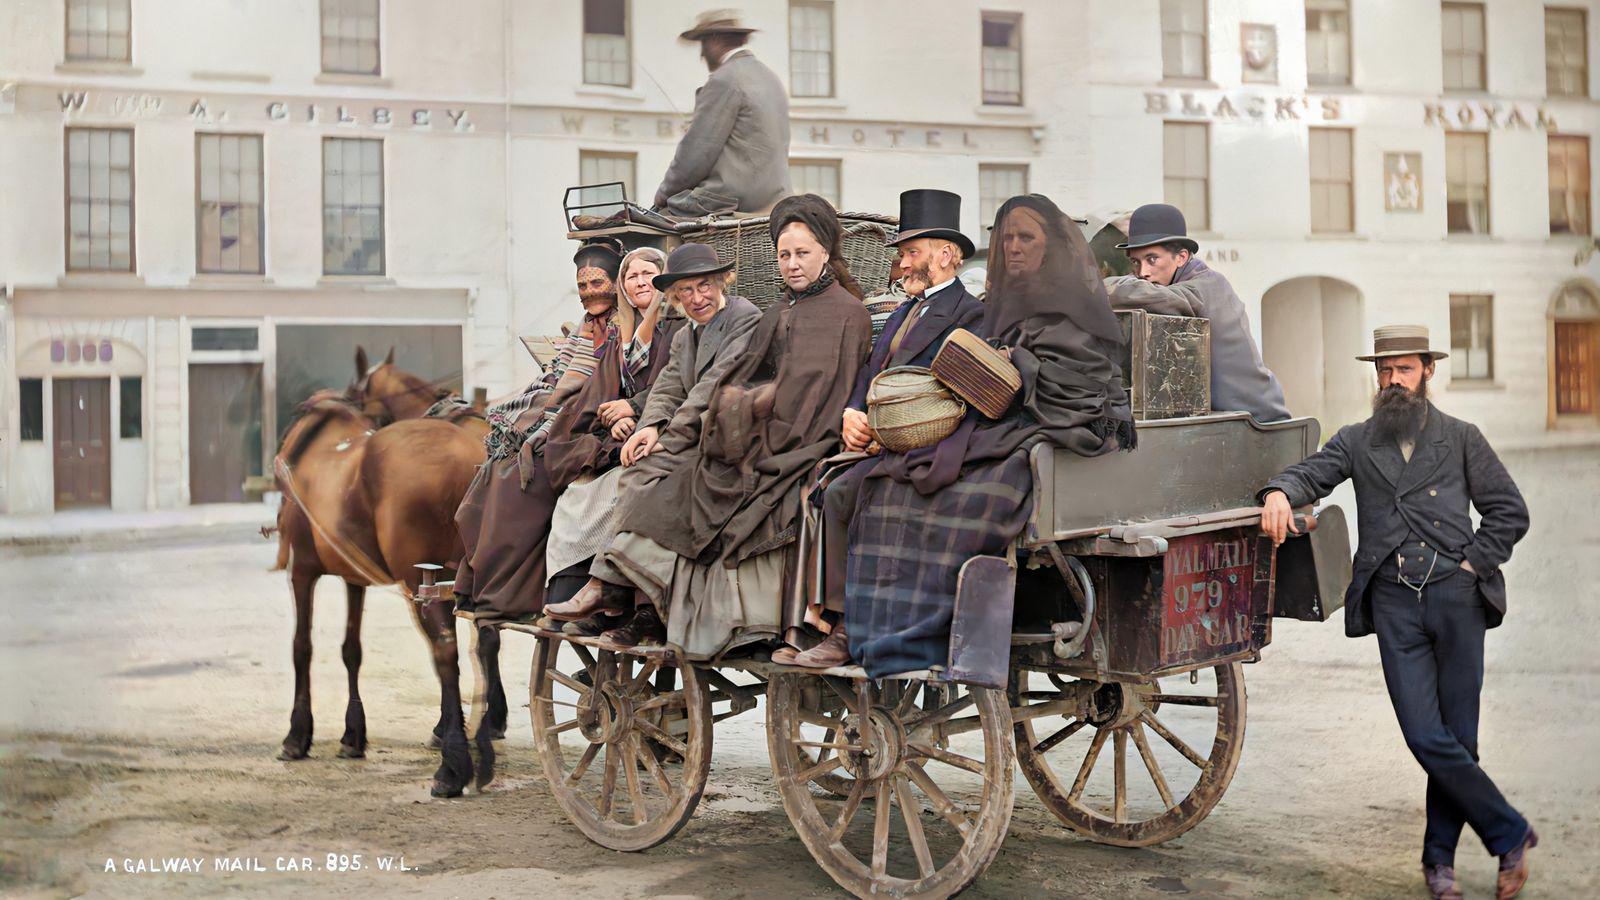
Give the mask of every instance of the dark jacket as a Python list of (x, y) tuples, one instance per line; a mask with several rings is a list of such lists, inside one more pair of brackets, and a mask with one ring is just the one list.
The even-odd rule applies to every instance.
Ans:
[[(1284, 492), (1292, 506), (1304, 506), (1324, 497), (1345, 480), (1354, 479), (1358, 519), (1359, 543), (1353, 564), (1353, 577), (1345, 598), (1346, 635), (1357, 637), (1374, 632), (1368, 600), (1368, 585), (1382, 562), (1395, 552), (1410, 532), (1451, 558), (1471, 562), (1490, 627), (1499, 625), (1506, 612), (1505, 582), (1499, 567), (1509, 559), (1513, 545), (1529, 530), (1529, 512), (1515, 483), (1477, 427), (1443, 413), (1430, 403), (1426, 422), (1408, 464), (1395, 441), (1377, 438), (1371, 420), (1343, 427), (1319, 451), (1270, 480), (1257, 499), (1276, 489)], [(1468, 503), (1479, 511), (1482, 521), (1474, 533)]]
[(935, 293), (926, 309), (892, 356), (889, 351), (890, 345), (915, 303), (914, 299), (904, 303), (890, 315), (873, 347), (866, 364), (860, 371), (848, 407), (865, 412), (868, 389), (873, 378), (886, 369), (898, 366), (930, 366), (944, 340), (957, 328), (976, 329), (984, 311), (983, 303), (968, 292), (958, 278), (954, 283)]

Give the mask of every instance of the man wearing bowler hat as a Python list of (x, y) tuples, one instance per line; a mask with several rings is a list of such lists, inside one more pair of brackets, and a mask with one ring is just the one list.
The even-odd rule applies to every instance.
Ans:
[[(886, 369), (901, 366), (930, 366), (945, 338), (958, 329), (976, 330), (983, 314), (983, 304), (968, 291), (959, 277), (960, 266), (975, 252), (974, 243), (960, 231), (960, 196), (941, 189), (916, 189), (903, 192), (900, 199), (899, 233), (890, 243), (898, 248), (902, 287), (909, 297), (887, 320), (859, 376), (842, 420), (842, 440), (846, 450), (876, 452), (866, 416), (868, 389), (873, 378)], [(846, 534), (868, 466), (856, 464), (834, 474), (823, 493), (822, 539), (825, 611), (843, 615), (846, 556)], [(823, 643), (795, 657), (781, 651), (777, 661), (822, 667), (848, 664), (850, 656), (841, 619)]]
[[(1342, 428), (1318, 452), (1286, 469), (1261, 489), (1262, 530), (1278, 544), (1294, 529), (1292, 510), (1325, 497), (1346, 479), (1353, 479), (1357, 502), (1359, 541), (1345, 603), (1345, 630), (1351, 638), (1376, 633), (1387, 688), (1406, 743), (1427, 774), (1426, 823), (1421, 859), (1426, 883), (1435, 898), (1461, 898), (1454, 871), (1455, 852), (1463, 824), (1472, 826), (1490, 853), (1499, 857), (1498, 898), (1514, 897), (1528, 877), (1527, 851), (1538, 842), (1529, 822), (1511, 806), (1478, 763), (1477, 736), (1486, 629), (1499, 625), (1506, 612), (1505, 581), (1500, 569), (1530, 525), (1528, 511), (1515, 484), (1477, 427), (1442, 413), (1428, 401), (1427, 385), (1443, 352), (1430, 349), (1426, 327), (1402, 325), (1376, 329), (1373, 353), (1357, 358), (1375, 363), (1378, 387), (1370, 419)], [(1468, 504), (1478, 510), (1482, 520), (1474, 532)]]
[(746, 44), (755, 29), (744, 25), (734, 10), (717, 10), (702, 14), (691, 28), (680, 35), (681, 40), (698, 43), (711, 77), (697, 92), (691, 122), (656, 193), (654, 206), (680, 217), (699, 217), (714, 213), (763, 212), (789, 193), (788, 154), (790, 139), (788, 92), (774, 72), (756, 59)]
[(1274, 374), (1266, 367), (1251, 331), (1247, 311), (1226, 278), (1198, 258), (1198, 243), (1186, 235), (1186, 223), (1180, 210), (1168, 204), (1147, 204), (1136, 209), (1129, 220), (1128, 240), (1116, 246), (1127, 253), (1134, 274), (1106, 279), (1106, 288), (1115, 309), (1139, 309), (1158, 314), (1204, 317), (1211, 322), (1211, 408), (1218, 411), (1247, 411), (1256, 421), (1269, 422), (1290, 418), (1282, 389)]

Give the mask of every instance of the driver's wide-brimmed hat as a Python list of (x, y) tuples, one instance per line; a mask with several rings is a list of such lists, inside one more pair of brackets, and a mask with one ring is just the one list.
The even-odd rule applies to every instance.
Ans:
[(1137, 208), (1130, 217), (1127, 230), (1128, 240), (1115, 246), (1120, 250), (1131, 250), (1173, 242), (1177, 242), (1187, 248), (1192, 255), (1199, 252), (1198, 242), (1187, 236), (1186, 222), (1182, 212), (1174, 206), (1167, 204), (1147, 204)]
[(735, 267), (733, 262), (723, 263), (711, 246), (699, 243), (685, 243), (674, 249), (668, 257), (665, 271), (653, 277), (652, 284), (658, 290), (664, 291), (677, 281), (687, 278), (726, 272)]
[(1374, 361), (1382, 358), (1413, 355), (1426, 355), (1435, 360), (1448, 357), (1448, 353), (1429, 348), (1429, 332), (1427, 327), (1419, 325), (1391, 325), (1377, 328), (1374, 332), (1374, 352), (1369, 355), (1362, 355), (1355, 358), (1364, 361)]
[(693, 42), (701, 40), (709, 36), (720, 34), (731, 34), (746, 35), (759, 30), (744, 25), (737, 10), (722, 9), (705, 12), (698, 16), (693, 26), (679, 35), (680, 40)]

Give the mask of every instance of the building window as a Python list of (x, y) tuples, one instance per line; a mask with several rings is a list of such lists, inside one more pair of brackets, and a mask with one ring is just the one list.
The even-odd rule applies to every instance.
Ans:
[(380, 73), (380, 23), (379, 0), (321, 0), (322, 70), (328, 73), (342, 73), (376, 75)]
[[(627, 197), (633, 198), (637, 196), (635, 182), (636, 154), (628, 153), (593, 151), (580, 151), (580, 166), (579, 185), (596, 185), (617, 182), (622, 184)], [(579, 202), (593, 202), (587, 199)]]
[(1163, 69), (1164, 78), (1203, 79), (1207, 77), (1207, 53), (1206, 0), (1161, 0), (1161, 14)]
[(43, 379), (37, 378), (21, 378), (19, 382), (19, 392), (21, 441), (44, 441)]
[(1027, 165), (1002, 164), (979, 165), (979, 229), (988, 228), (993, 222), (1000, 207), (1009, 199), (1028, 192), (1028, 169)]
[(1549, 194), (1550, 202), (1549, 220), (1551, 234), (1579, 234), (1586, 235), (1590, 233), (1590, 183), (1589, 140), (1586, 136), (1550, 135), (1548, 139)]
[(991, 105), (1022, 105), (1022, 85), (1021, 14), (985, 12), (981, 14), (982, 46), (982, 81), (983, 103)]
[(259, 328), (252, 326), (240, 327), (192, 327), (191, 332), (191, 351), (240, 351), (251, 352), (259, 350)]
[(1443, 86), (1446, 91), (1480, 91), (1486, 88), (1486, 48), (1484, 12), (1482, 4), (1445, 2), (1442, 6)]
[(1446, 135), (1447, 227), (1451, 234), (1490, 234), (1490, 215), (1488, 185), (1488, 141), (1486, 133), (1451, 133)]
[(1306, 0), (1307, 81), (1313, 85), (1348, 85), (1351, 81), (1351, 53), (1349, 0)]
[(1587, 97), (1588, 92), (1586, 13), (1583, 9), (1545, 8), (1545, 23), (1547, 93), (1551, 96)]
[(793, 97), (834, 97), (833, 68), (833, 3), (814, 0), (792, 0), (789, 11), (790, 67), (790, 89)]
[(1352, 133), (1349, 129), (1326, 128), (1309, 128), (1311, 208), (1311, 224), (1313, 233), (1348, 233), (1353, 231), (1353, 194)]
[(131, 62), (131, 23), (130, 0), (68, 0), (66, 11), (66, 33), (65, 58), (70, 61)]
[(68, 270), (134, 271), (134, 205), (133, 132), (127, 129), (69, 128), (66, 132)]
[(1451, 348), (1452, 381), (1493, 379), (1492, 350), (1493, 344), (1492, 299), (1491, 295), (1450, 295)]
[(262, 243), (264, 229), (262, 197), (263, 188), (262, 137), (258, 135), (196, 134), (196, 233), (197, 271), (212, 273), (264, 273)]
[(583, 81), (587, 84), (622, 86), (631, 86), (631, 59), (627, 26), (628, 18), (627, 0), (584, 0), (583, 5)]
[(1208, 184), (1209, 160), (1207, 125), (1200, 123), (1179, 123), (1169, 122), (1164, 124), (1164, 188), (1165, 202), (1177, 207), (1184, 215), (1187, 227), (1192, 233), (1209, 230), (1209, 195)]
[(323, 145), (324, 275), (383, 275), (385, 271), (383, 206), (384, 200), (382, 140), (373, 139), (325, 138)]
[(142, 378), (136, 376), (126, 377), (119, 378), (119, 436), (123, 439), (137, 439), (142, 437)]
[(795, 193), (815, 193), (826, 199), (838, 210), (841, 206), (841, 163), (837, 160), (790, 160), (789, 165), (790, 178)]

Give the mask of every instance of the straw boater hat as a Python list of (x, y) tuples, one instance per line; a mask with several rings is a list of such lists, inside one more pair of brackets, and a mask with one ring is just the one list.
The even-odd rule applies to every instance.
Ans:
[(1435, 360), (1446, 358), (1449, 353), (1429, 348), (1429, 332), (1425, 326), (1415, 325), (1391, 325), (1377, 328), (1374, 332), (1374, 352), (1370, 355), (1361, 355), (1356, 358), (1363, 361), (1374, 361), (1382, 358), (1413, 355), (1426, 355)]
[(679, 35), (680, 40), (694, 42), (716, 34), (733, 34), (746, 35), (759, 30), (743, 25), (737, 10), (722, 9), (705, 12), (698, 16), (693, 26)]

